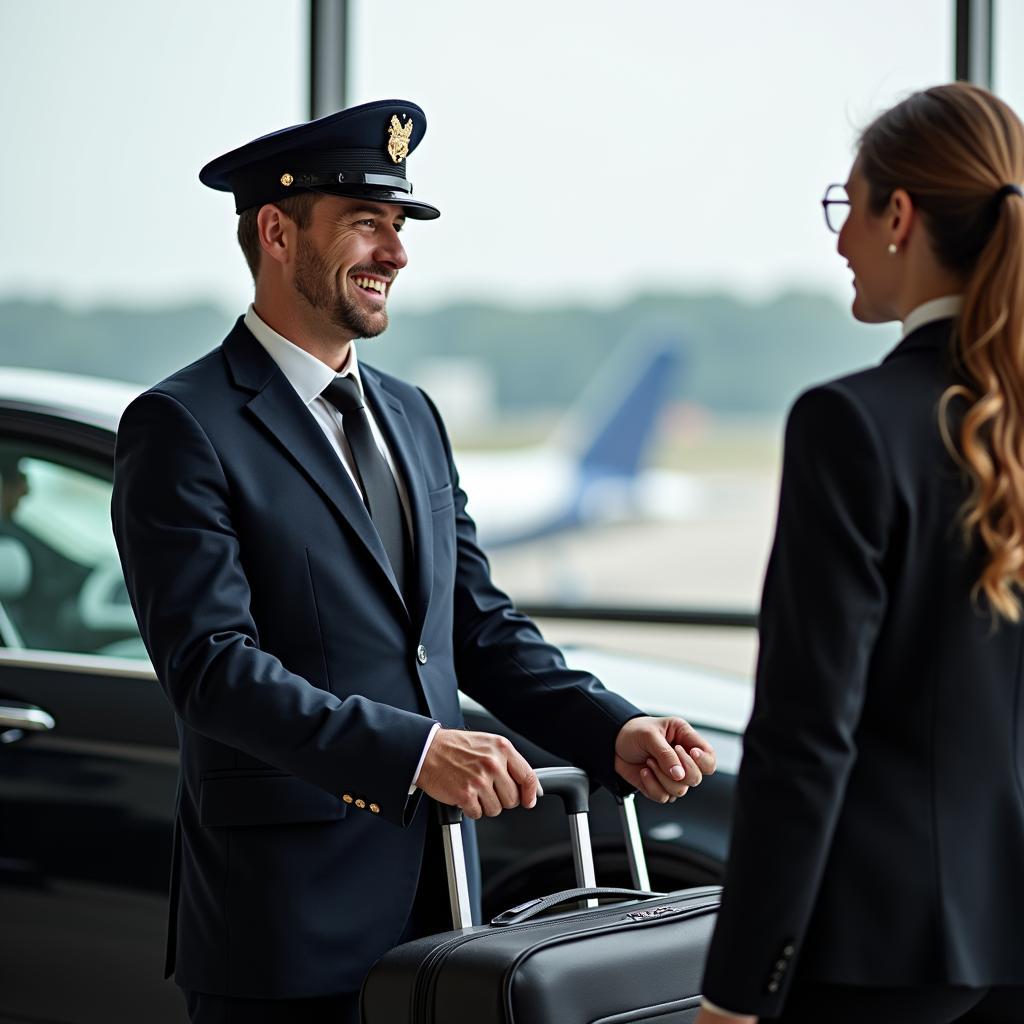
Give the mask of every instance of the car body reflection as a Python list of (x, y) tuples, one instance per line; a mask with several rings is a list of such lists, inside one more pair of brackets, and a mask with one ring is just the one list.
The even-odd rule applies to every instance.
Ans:
[[(0, 373), (0, 475), (7, 494), (0, 531), (0, 1020), (95, 1024), (147, 1020), (154, 1024), (181, 1020), (181, 1000), (172, 984), (162, 980), (167, 884), (177, 780), (177, 739), (174, 720), (134, 626), (107, 519), (117, 418), (136, 390), (114, 383), (33, 371), (4, 371)], [(676, 804), (638, 806), (656, 889), (718, 881), (726, 853), (740, 734), (749, 712), (750, 688), (744, 680), (647, 659), (580, 647), (566, 651), (570, 664), (595, 671), (610, 686), (651, 712), (681, 714), (703, 729), (718, 751), (720, 770)], [(573, 884), (567, 834), (560, 809), (544, 801), (534, 811), (512, 811), (480, 825), (486, 915), (537, 895)], [(591, 813), (598, 881), (614, 885), (629, 881), (615, 802), (599, 792)], [(536, 767), (558, 763), (552, 756), (505, 729), (481, 706), (463, 702), (468, 727), (508, 734)]]

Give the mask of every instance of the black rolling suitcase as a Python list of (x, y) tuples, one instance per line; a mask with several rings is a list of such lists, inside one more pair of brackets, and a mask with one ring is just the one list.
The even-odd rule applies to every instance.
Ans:
[[(578, 887), (512, 908), (481, 927), (466, 926), (471, 919), (457, 808), (441, 808), (447, 867), (455, 930), (406, 943), (386, 953), (371, 970), (361, 993), (362, 1024), (685, 1024), (696, 1019), (700, 1001), (699, 988), (720, 895), (720, 887), (704, 887), (663, 894), (647, 893), (646, 867), (631, 796), (620, 806), (636, 890), (596, 888), (587, 819), (589, 787), (585, 773), (573, 767), (538, 770), (545, 794), (561, 796), (570, 820)], [(597, 899), (616, 901), (598, 906)]]

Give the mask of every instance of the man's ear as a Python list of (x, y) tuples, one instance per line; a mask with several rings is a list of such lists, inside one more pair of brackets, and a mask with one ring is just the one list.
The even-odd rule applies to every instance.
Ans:
[(295, 223), (276, 206), (272, 204), (265, 204), (259, 211), (257, 217), (257, 227), (260, 244), (263, 250), (270, 258), (283, 265), (289, 263), (294, 257), (297, 238), (297, 229)]
[(897, 249), (902, 249), (905, 245), (916, 216), (916, 210), (912, 199), (906, 189), (898, 188), (892, 192), (886, 214), (889, 224), (889, 241), (896, 245)]

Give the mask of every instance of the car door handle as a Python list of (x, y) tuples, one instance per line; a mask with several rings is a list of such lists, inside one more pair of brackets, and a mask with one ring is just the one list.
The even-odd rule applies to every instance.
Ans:
[(41, 732), (53, 730), (56, 724), (55, 719), (45, 711), (39, 708), (28, 706), (21, 707), (0, 705), (0, 730), (7, 729), (14, 729), (26, 732)]

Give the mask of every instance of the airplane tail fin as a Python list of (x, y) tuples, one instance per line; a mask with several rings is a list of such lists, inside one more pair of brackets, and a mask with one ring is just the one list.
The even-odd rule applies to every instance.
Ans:
[[(660, 418), (669, 400), (681, 360), (680, 348), (673, 340), (666, 340), (645, 349), (620, 349), (610, 360), (595, 387), (596, 395), (589, 390), (580, 404), (589, 412), (586, 425), (577, 420), (575, 427), (576, 443), (571, 445), (584, 478), (634, 478), (641, 469)], [(603, 409), (602, 413), (594, 415), (594, 409)]]
[[(625, 344), (611, 354), (597, 376), (546, 443), (515, 453), (485, 455), (475, 461), (476, 481), (482, 484), (484, 466), (489, 467), (490, 487), (480, 486), (474, 511), (489, 547), (531, 540), (588, 523), (610, 522), (636, 515), (645, 502), (643, 486), (648, 470), (645, 466), (661, 415), (671, 397), (675, 376), (684, 355), (680, 343), (670, 340), (654, 345)], [(460, 455), (464, 480), (475, 463)], [(480, 495), (493, 496), (489, 506), (482, 503)], [(682, 505), (673, 491), (673, 509)], [(509, 500), (509, 494), (517, 494), (521, 500)]]

